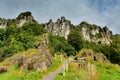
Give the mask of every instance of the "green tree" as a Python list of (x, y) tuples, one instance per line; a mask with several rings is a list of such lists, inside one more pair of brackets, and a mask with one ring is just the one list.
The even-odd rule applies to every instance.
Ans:
[(73, 32), (72, 30), (68, 36), (68, 43), (75, 48), (76, 51), (82, 50), (81, 49), (83, 46), (83, 40), (80, 32), (76, 30), (73, 30)]
[(6, 39), (10, 37), (11, 35), (14, 36), (15, 36), (17, 32), (15, 31), (17, 31), (17, 27), (15, 26), (8, 26), (5, 33), (5, 37)]
[(42, 26), (39, 24), (35, 22), (31, 22), (24, 24), (22, 28), (24, 30), (30, 34), (33, 34), (35, 36), (41, 35), (41, 34), (45, 33), (45, 31), (43, 27), (44, 26)]
[(70, 45), (69, 45), (64, 37), (54, 36), (51, 34), (49, 36), (49, 41), (50, 49), (51, 49), (53, 53), (59, 52), (63, 53), (63, 54), (68, 56), (71, 55), (75, 55), (75, 49)]
[(112, 62), (120, 64), (120, 35), (114, 35), (112, 38), (112, 42), (110, 46), (111, 50), (110, 48), (111, 52), (110, 50), (111, 54), (110, 56), (111, 58), (110, 57), (111, 62)]
[(3, 41), (4, 39), (5, 34), (5, 30), (4, 29), (0, 29), (0, 40)]

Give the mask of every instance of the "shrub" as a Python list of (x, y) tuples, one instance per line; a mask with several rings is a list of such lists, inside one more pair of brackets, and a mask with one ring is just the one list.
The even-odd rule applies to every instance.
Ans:
[(83, 40), (81, 35), (79, 31), (75, 30), (73, 30), (73, 32), (72, 30), (68, 36), (68, 43), (75, 48), (76, 51), (78, 51), (82, 49), (83, 45)]
[(50, 49), (53, 53), (60, 52), (64, 54), (65, 52), (65, 55), (69, 55), (67, 56), (71, 55), (75, 55), (75, 50), (72, 46), (68, 44), (64, 37), (54, 36), (51, 34), (49, 36), (49, 41)]

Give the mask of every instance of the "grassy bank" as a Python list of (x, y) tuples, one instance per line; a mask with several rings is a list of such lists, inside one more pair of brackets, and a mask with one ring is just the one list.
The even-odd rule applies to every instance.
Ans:
[[(35, 70), (25, 70), (19, 69), (17, 64), (15, 64), (9, 69), (10, 70), (1, 74), (0, 75), (0, 80), (39, 80), (43, 78), (43, 76), (47, 74), (56, 70), (62, 63), (61, 64), (61, 59), (60, 55), (55, 55), (57, 56), (53, 57), (53, 62), (51, 66), (45, 71), (43, 72), (39, 72)], [(5, 63), (3, 64), (7, 63), (7, 61), (2, 63)]]
[(92, 62), (94, 63), (90, 63), (90, 65), (94, 65), (94, 69), (93, 67), (94, 71), (92, 76), (92, 73), (88, 72), (90, 71), (87, 66), (86, 68), (84, 67), (80, 67), (82, 68), (77, 67), (76, 64), (72, 63), (69, 64), (69, 71), (65, 73), (67, 74), (64, 76), (60, 73), (61, 74), (56, 75), (55, 80), (120, 80), (120, 66), (116, 66), (112, 64), (107, 64), (101, 63), (103, 64), (96, 62)]

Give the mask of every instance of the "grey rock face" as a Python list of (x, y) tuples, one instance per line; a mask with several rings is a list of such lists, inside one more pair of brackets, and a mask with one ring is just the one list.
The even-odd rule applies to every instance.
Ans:
[(0, 28), (5, 28), (9, 26), (10, 24), (10, 23), (15, 25), (19, 27), (21, 27), (24, 23), (29, 22), (35, 21), (31, 13), (32, 12), (24, 12), (19, 15), (18, 16), (16, 19), (8, 19), (0, 18)]
[[(102, 28), (94, 24), (90, 24), (84, 21), (85, 22), (81, 22), (77, 27), (79, 27), (80, 31), (81, 33), (82, 31), (83, 38), (87, 41), (92, 42), (105, 44), (109, 44), (111, 42), (111, 38), (112, 34), (110, 30), (106, 27)], [(65, 17), (61, 17), (61, 19), (58, 19), (57, 22), (53, 22), (51, 18), (49, 22), (45, 24), (45, 29), (49, 31), (50, 32), (51, 32), (55, 35), (57, 35), (65, 37), (67, 40), (67, 35), (70, 33), (71, 29), (71, 22), (65, 19)]]
[(95, 54), (94, 56), (94, 60), (99, 61), (97, 62), (109, 63), (111, 63), (109, 61), (104, 54), (100, 53), (102, 54)]
[(67, 35), (69, 34), (70, 30), (70, 26), (71, 22), (65, 19), (65, 17), (61, 17), (61, 19), (58, 19), (57, 22), (54, 23), (50, 18), (50, 21), (46, 24), (45, 25), (45, 29), (46, 29), (50, 32), (51, 32), (55, 35), (57, 35), (65, 37), (67, 40)]
[(7, 20), (3, 18), (0, 18), (0, 28), (6, 28), (7, 24)]
[(91, 41), (96, 43), (109, 44), (111, 42), (111, 38), (112, 34), (110, 30), (106, 27), (101, 28), (101, 27), (98, 26), (93, 24), (94, 25), (89, 24), (86, 22), (82, 22), (82, 24), (81, 22), (79, 26), (81, 29), (81, 31), (85, 40), (90, 42)]
[(8, 68), (5, 66), (0, 66), (0, 74), (4, 72), (7, 72)]
[[(85, 22), (82, 22), (78, 25), (73, 28), (71, 23), (70, 21), (65, 19), (65, 17), (61, 17), (61, 19), (57, 19), (56, 23), (55, 21), (54, 23), (51, 18), (50, 21), (47, 23), (43, 25), (45, 25), (45, 29), (48, 30), (48, 31), (53, 33), (53, 35), (57, 35), (65, 37), (67, 40), (67, 37), (72, 29), (77, 28), (75, 27), (79, 27), (81, 34), (82, 32), (83, 37), (86, 41), (98, 43), (109, 44), (111, 42), (111, 38), (112, 34), (110, 30), (106, 27), (102, 28), (98, 26), (93, 24), (93, 25), (90, 24), (84, 21)], [(32, 12), (27, 11), (29, 12), (24, 12), (19, 15), (18, 16), (16, 19), (8, 19), (0, 18), (0, 28), (5, 28), (10, 25), (13, 24), (18, 27), (20, 27), (24, 25), (25, 23), (30, 22), (38, 22), (36, 21), (35, 21), (31, 13)]]
[(19, 15), (16, 19), (18, 20), (18, 22), (17, 26), (20, 27), (25, 23), (28, 22), (35, 21), (31, 13), (32, 12), (27, 11), (29, 12), (24, 12)]

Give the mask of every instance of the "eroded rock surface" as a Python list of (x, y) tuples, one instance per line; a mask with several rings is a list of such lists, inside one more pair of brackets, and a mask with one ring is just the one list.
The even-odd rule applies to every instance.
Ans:
[(6, 66), (0, 66), (0, 73), (6, 72), (8, 69)]
[(104, 63), (109, 63), (109, 61), (104, 54), (100, 53), (96, 53), (92, 50), (88, 49), (84, 50), (83, 50), (80, 52), (81, 53), (77, 55), (76, 58), (78, 60), (83, 60), (92, 61), (96, 61)]
[(109, 61), (106, 57), (105, 55), (101, 54), (95, 54), (94, 56), (94, 60), (99, 61), (97, 62), (109, 63)]
[(0, 18), (0, 28), (6, 28), (11, 25), (16, 25), (14, 26), (20, 27), (24, 25), (25, 23), (30, 22), (36, 22), (33, 17), (31, 12), (27, 11), (28, 12), (22, 12), (21, 15), (20, 13), (16, 19), (8, 19)]
[(46, 29), (50, 32), (51, 32), (55, 35), (57, 35), (65, 37), (67, 40), (67, 35), (68, 35), (70, 31), (70, 27), (71, 23), (70, 21), (65, 19), (65, 17), (61, 17), (61, 19), (58, 19), (57, 22), (53, 22), (51, 18), (50, 21), (46, 24), (45, 25), (45, 29)]
[(101, 27), (94, 24), (93, 25), (89, 24), (88, 23), (84, 21), (83, 23), (82, 21), (78, 27), (80, 27), (80, 31), (81, 31), (85, 40), (90, 42), (91, 41), (96, 43), (109, 44), (113, 41), (111, 39), (112, 33), (106, 26), (102, 28)]
[[(85, 21), (81, 22), (79, 25), (75, 25), (71, 24), (71, 21), (66, 19), (65, 17), (61, 17), (61, 19), (57, 19), (56, 23), (55, 21), (54, 23), (51, 18), (48, 23), (43, 24), (46, 30), (49, 30), (47, 31), (54, 33), (52, 34), (57, 35), (65, 37), (67, 40), (67, 37), (72, 29), (79, 29), (80, 33), (81, 32), (84, 39), (85, 40), (91, 42), (106, 44), (110, 44), (112, 41), (111, 39), (112, 33), (106, 26), (102, 28), (101, 27), (94, 24), (90, 24)], [(37, 22), (32, 15), (32, 13), (28, 11), (27, 12), (23, 12), (20, 14), (19, 14), (17, 18), (13, 19), (8, 19), (0, 18), (0, 28), (5, 28), (11, 25), (14, 25), (18, 27), (22, 27), (25, 23), (30, 22)]]

